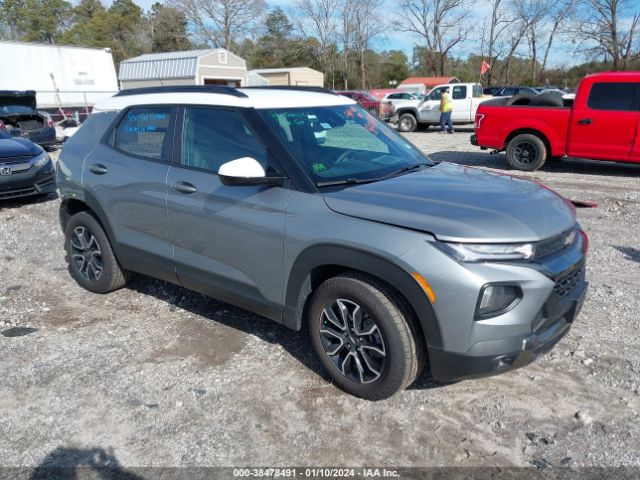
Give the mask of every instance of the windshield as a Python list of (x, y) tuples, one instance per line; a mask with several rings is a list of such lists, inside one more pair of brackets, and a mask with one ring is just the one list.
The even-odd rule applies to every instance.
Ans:
[(358, 183), (378, 180), (404, 172), (422, 165), (432, 165), (434, 163), (400, 135), (360, 107), (355, 105), (259, 110), (259, 112), (284, 143), (297, 161), (316, 185), (323, 186), (334, 183)]
[(0, 114), (8, 115), (11, 114), (28, 114), (33, 113), (33, 109), (29, 107), (21, 105), (0, 105)]

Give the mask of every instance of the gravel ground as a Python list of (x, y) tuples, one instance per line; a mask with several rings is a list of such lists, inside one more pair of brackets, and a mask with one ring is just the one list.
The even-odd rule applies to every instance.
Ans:
[[(247, 312), (160, 281), (135, 275), (127, 288), (106, 296), (90, 294), (73, 283), (66, 270), (57, 216), (58, 200), (53, 198), (0, 205), (0, 332), (7, 336), (13, 326), (34, 329), (30, 334), (14, 337), (0, 336), (0, 466), (8, 467), (88, 464), (87, 458), (101, 458), (103, 463), (123, 467), (289, 465), (342, 466), (514, 466), (553, 470), (560, 466), (640, 466), (640, 395), (640, 316), (640, 192), (640, 167), (571, 160), (550, 163), (543, 171), (527, 175), (541, 181), (573, 200), (596, 202), (598, 207), (579, 209), (580, 220), (592, 239), (588, 268), (591, 292), (571, 333), (550, 353), (528, 367), (496, 377), (436, 387), (424, 376), (411, 388), (387, 401), (372, 403), (346, 395), (329, 383), (315, 360), (307, 338)], [(421, 131), (406, 136), (434, 159), (506, 171), (505, 157), (482, 152), (468, 143), (469, 129), (450, 136)]]

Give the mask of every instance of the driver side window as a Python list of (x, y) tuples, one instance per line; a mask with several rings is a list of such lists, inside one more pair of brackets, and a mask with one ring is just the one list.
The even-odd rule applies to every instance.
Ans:
[(435, 100), (439, 101), (441, 98), (442, 92), (442, 88), (438, 88), (433, 90), (432, 90), (428, 97), (429, 100)]
[(201, 169), (217, 174), (219, 166), (232, 160), (244, 157), (252, 157), (260, 163), (266, 170), (267, 164), (267, 153), (265, 148), (246, 123), (241, 113), (237, 110), (205, 107), (186, 107), (184, 117), (181, 165)]

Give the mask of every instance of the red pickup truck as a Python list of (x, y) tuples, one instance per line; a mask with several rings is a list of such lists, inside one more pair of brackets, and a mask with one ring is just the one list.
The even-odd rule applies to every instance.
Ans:
[(536, 102), (535, 98), (520, 98), (509, 106), (509, 99), (494, 99), (480, 105), (475, 116), (475, 133), (471, 138), (471, 143), (482, 148), (506, 151), (508, 163), (515, 169), (531, 171), (541, 168), (546, 160), (566, 156), (581, 158), (622, 162), (640, 162), (640, 72), (611, 72), (588, 75), (581, 82), (574, 99), (563, 99), (559, 95), (556, 106), (545, 106), (545, 102)]

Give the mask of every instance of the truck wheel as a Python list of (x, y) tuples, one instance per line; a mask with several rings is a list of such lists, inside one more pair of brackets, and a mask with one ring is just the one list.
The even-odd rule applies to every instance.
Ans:
[(368, 276), (353, 272), (328, 279), (317, 288), (312, 297), (309, 309), (309, 326), (312, 342), (321, 362), (336, 384), (348, 393), (371, 400), (379, 400), (387, 398), (411, 384), (417, 378), (422, 353), (412, 329), (412, 318), (385, 285)]
[(538, 136), (530, 134), (522, 134), (513, 138), (509, 143), (506, 150), (507, 155), (507, 159), (511, 167), (523, 171), (535, 171), (543, 166), (547, 157), (547, 149), (545, 144)]
[(127, 283), (128, 273), (122, 269), (118, 263), (107, 236), (97, 220), (90, 214), (86, 212), (80, 212), (70, 218), (65, 229), (65, 247), (70, 274), (79, 285), (88, 290), (97, 293), (107, 293), (122, 287)]
[(417, 127), (417, 122), (416, 118), (413, 114), (409, 113), (405, 113), (399, 117), (397, 125), (400, 132), (413, 132)]

